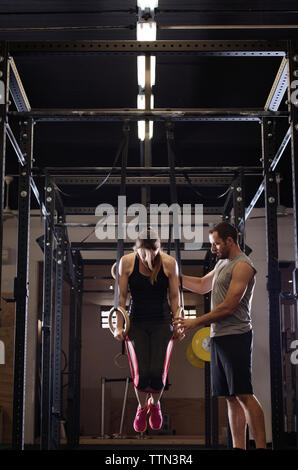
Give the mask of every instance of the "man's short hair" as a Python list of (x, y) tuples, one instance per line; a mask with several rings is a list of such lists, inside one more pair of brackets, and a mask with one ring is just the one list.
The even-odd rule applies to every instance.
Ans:
[(231, 237), (236, 244), (238, 243), (238, 236), (237, 229), (231, 224), (227, 222), (223, 221), (215, 225), (209, 232), (210, 233), (217, 232), (219, 237), (224, 241), (229, 237)]

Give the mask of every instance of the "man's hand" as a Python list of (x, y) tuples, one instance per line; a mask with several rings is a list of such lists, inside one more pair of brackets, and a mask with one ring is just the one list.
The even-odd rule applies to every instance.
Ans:
[(124, 330), (123, 328), (118, 328), (116, 327), (114, 331), (114, 338), (118, 340), (119, 341), (123, 341), (125, 339)]
[(178, 317), (172, 321), (175, 329), (181, 329), (185, 332), (188, 330), (195, 328), (196, 328), (199, 326), (198, 322), (198, 318), (189, 318), (187, 319), (182, 317)]

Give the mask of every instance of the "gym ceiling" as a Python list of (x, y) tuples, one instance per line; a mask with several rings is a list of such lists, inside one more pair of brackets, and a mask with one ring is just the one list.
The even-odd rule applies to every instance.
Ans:
[[(81, 109), (108, 108), (120, 109), (125, 108), (136, 109), (138, 89), (136, 54), (27, 54), (12, 54), (32, 109), (41, 108)], [(156, 83), (153, 89), (155, 108), (185, 109), (194, 108), (264, 108), (282, 59), (280, 56), (258, 57), (211, 57), (182, 53), (156, 54)], [(260, 1), (240, 2), (207, 0), (203, 1), (160, 0), (154, 17), (157, 24), (157, 40), (187, 41), (192, 40), (278, 40), (297, 39), (298, 10), (296, 1)], [(138, 17), (135, 0), (43, 1), (0, 0), (0, 40), (15, 41), (84, 41), (88, 40), (117, 41), (135, 40)], [(38, 122), (34, 129), (34, 164), (36, 175), (47, 167), (106, 167), (110, 169), (122, 137), (122, 122)], [(228, 166), (261, 166), (261, 125), (254, 121), (235, 122), (177, 121), (174, 128), (177, 164), (189, 167), (206, 166), (219, 169)], [(165, 122), (155, 122), (151, 144), (152, 166), (168, 166)], [(276, 170), (281, 175), (280, 192), (280, 204), (291, 207), (292, 201), (289, 143)], [(128, 166), (139, 166), (141, 161), (136, 121), (130, 124)], [(195, 201), (214, 206), (223, 206), (223, 200), (218, 197), (224, 188), (205, 187), (199, 190), (204, 199)], [(245, 206), (249, 204), (262, 180), (260, 171), (258, 176), (245, 178)], [(74, 188), (68, 188), (69, 196), (62, 195), (65, 205), (79, 205), (87, 196), (83, 189)], [(7, 142), (6, 174), (17, 174), (19, 170), (16, 156), (9, 142)], [(188, 187), (177, 188), (180, 203), (193, 201), (196, 196)], [(274, 137), (278, 148), (288, 128), (288, 118), (283, 118)], [(168, 187), (160, 187), (158, 193), (152, 193), (154, 202), (167, 202), (169, 195)], [(17, 209), (16, 177), (11, 187), (11, 209)], [(286, 93), (278, 110), (287, 112)], [(110, 187), (98, 197), (104, 199), (112, 192)], [(12, 122), (13, 131), (18, 135), (18, 122)], [(264, 206), (263, 195), (256, 206)], [(10, 111), (17, 109), (12, 101)], [(33, 209), (38, 207), (33, 199)]]

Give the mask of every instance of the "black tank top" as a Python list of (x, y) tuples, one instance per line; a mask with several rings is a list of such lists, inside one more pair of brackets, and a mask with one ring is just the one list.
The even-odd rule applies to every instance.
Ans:
[(129, 311), (130, 316), (133, 321), (153, 320), (161, 322), (171, 322), (171, 313), (167, 297), (167, 292), (169, 283), (167, 277), (164, 272), (162, 263), (156, 280), (152, 286), (149, 276), (140, 273), (139, 268), (139, 256), (136, 254), (133, 272), (129, 277), (129, 284), (131, 296), (131, 299)]

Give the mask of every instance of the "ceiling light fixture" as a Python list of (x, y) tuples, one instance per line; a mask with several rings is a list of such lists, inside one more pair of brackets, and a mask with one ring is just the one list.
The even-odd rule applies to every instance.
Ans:
[[(145, 140), (146, 130), (145, 121), (138, 121), (138, 136), (139, 140), (143, 141)], [(149, 139), (152, 139), (153, 135), (153, 121), (149, 121)]]
[[(145, 61), (145, 57), (146, 56), (142, 55), (137, 57), (137, 68), (138, 84), (141, 89), (145, 89), (145, 80), (146, 70)], [(155, 85), (155, 77), (156, 61), (156, 57), (154, 56), (150, 56), (150, 85), (151, 87)]]
[[(142, 141), (146, 140), (145, 139), (146, 131), (145, 121), (138, 121), (138, 138)], [(145, 95), (144, 93), (142, 94), (138, 94), (137, 99), (137, 108), (141, 110), (145, 110)], [(153, 121), (149, 121), (149, 139), (152, 139), (153, 135)], [(150, 109), (154, 109), (154, 96), (152, 93), (150, 96)]]
[[(157, 33), (157, 25), (154, 20), (155, 14), (154, 10), (158, 7), (158, 0), (137, 0), (137, 4), (139, 11), (136, 32), (136, 37), (137, 41), (156, 41)], [(151, 89), (155, 84), (156, 56), (150, 56), (150, 86), (146, 81), (146, 57), (142, 55), (137, 57), (137, 75), (139, 90), (140, 92), (137, 97), (137, 108), (145, 111), (145, 95), (144, 90), (149, 85)], [(143, 141), (147, 138), (152, 139), (153, 135), (153, 121), (149, 121), (149, 128), (145, 121), (138, 121), (138, 138)], [(154, 97), (151, 92), (150, 99), (149, 109), (154, 109)]]
[(153, 10), (158, 7), (158, 0), (137, 0), (137, 5), (140, 9), (144, 10), (147, 8), (151, 8), (149, 9)]
[(151, 20), (147, 20), (149, 21), (138, 21), (137, 24), (137, 41), (155, 41), (156, 39), (157, 30), (156, 26), (156, 22)]
[[(145, 95), (143, 92), (142, 94), (138, 94), (137, 99), (137, 109), (144, 110), (145, 110)], [(154, 107), (154, 96), (152, 93), (150, 96), (150, 109), (153, 109)]]

